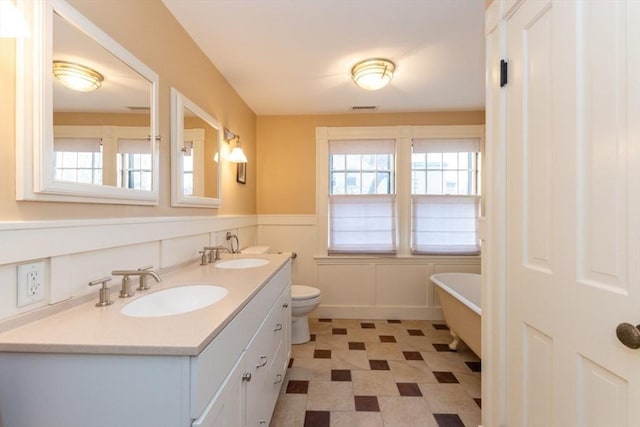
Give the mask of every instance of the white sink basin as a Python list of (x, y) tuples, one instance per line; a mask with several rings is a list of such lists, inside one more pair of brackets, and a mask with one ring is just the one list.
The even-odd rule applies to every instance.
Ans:
[(213, 304), (227, 296), (228, 290), (223, 287), (209, 284), (191, 284), (158, 291), (138, 298), (124, 306), (121, 311), (125, 315), (133, 317), (159, 317), (185, 313), (197, 310)]
[(261, 266), (265, 265), (269, 263), (269, 261), (264, 259), (258, 258), (239, 258), (229, 260), (221, 261), (215, 264), (217, 268), (228, 269), (241, 269), (252, 268)]

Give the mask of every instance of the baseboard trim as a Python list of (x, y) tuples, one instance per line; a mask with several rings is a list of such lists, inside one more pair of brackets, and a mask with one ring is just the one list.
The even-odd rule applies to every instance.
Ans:
[(310, 314), (310, 317), (323, 318), (365, 319), (392, 319), (415, 320), (443, 320), (442, 308), (438, 307), (380, 307), (358, 306), (333, 306), (321, 305)]

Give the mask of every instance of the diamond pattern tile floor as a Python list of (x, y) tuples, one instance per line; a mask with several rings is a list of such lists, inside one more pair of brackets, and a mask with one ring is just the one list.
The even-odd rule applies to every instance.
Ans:
[(480, 378), (481, 362), (470, 350), (449, 351), (448, 344), (451, 340), (448, 327), (441, 322), (410, 320), (363, 320), (322, 318), (308, 320), (313, 340), (307, 343), (293, 346), (292, 355), (270, 427), (356, 427), (360, 426), (375, 427), (477, 427), (481, 421)]

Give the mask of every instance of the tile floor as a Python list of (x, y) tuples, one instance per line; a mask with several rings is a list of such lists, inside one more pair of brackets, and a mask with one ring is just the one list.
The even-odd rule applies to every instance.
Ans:
[(311, 342), (293, 346), (289, 368), (271, 422), (272, 427), (477, 427), (481, 420), (480, 359), (468, 349), (452, 353), (447, 346), (451, 340), (447, 326), (437, 322), (413, 320), (310, 319)]

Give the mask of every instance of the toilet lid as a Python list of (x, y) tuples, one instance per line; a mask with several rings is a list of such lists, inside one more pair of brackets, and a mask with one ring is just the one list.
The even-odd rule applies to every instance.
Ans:
[(292, 287), (291, 295), (292, 293), (292, 299), (297, 300), (301, 300), (314, 298), (320, 295), (320, 290), (316, 288), (308, 286), (296, 285)]

